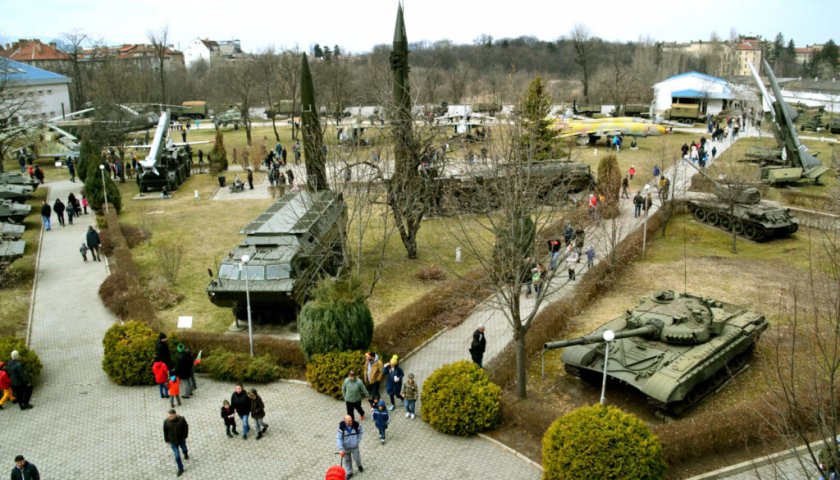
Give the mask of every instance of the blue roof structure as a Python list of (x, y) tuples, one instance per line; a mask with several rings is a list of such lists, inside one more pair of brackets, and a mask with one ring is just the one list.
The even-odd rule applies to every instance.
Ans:
[(674, 98), (693, 98), (704, 99), (702, 98), (711, 99), (734, 99), (735, 95), (731, 93), (727, 87), (724, 92), (706, 92), (694, 89), (686, 89), (672, 92), (671, 95)]
[(52, 72), (6, 58), (0, 58), (0, 79), (19, 85), (39, 85), (62, 84), (68, 84), (72, 81), (68, 77)]

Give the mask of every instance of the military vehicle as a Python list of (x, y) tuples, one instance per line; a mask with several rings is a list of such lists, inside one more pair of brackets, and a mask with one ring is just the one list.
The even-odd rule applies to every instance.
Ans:
[(3, 173), (0, 173), (0, 185), (21, 185), (31, 187), (33, 191), (38, 188), (39, 182), (35, 179), (28, 176), (30, 175), (16, 172), (7, 172)]
[(688, 200), (687, 207), (697, 221), (717, 227), (730, 233), (734, 228), (735, 233), (748, 239), (759, 242), (776, 237), (791, 235), (797, 231), (799, 226), (797, 219), (791, 215), (790, 209), (774, 206), (766, 202), (762, 202), (759, 190), (753, 187), (738, 190), (726, 189), (726, 187), (716, 187), (715, 195), (705, 199), (699, 199), (693, 198)]
[(17, 202), (23, 202), (31, 195), (34, 190), (34, 188), (28, 185), (0, 184), (0, 200), (11, 200)]
[(0, 240), (17, 240), (21, 238), (25, 230), (25, 226), (7, 223), (0, 223)]
[[(505, 196), (498, 190), (502, 187), (501, 182), (512, 175), (523, 175), (522, 167), (504, 164), (491, 168), (478, 168), (468, 173), (448, 176), (440, 176), (438, 168), (431, 168), (427, 170), (429, 189), (428, 213), (432, 215), (446, 215), (471, 212), (477, 213), (500, 209)], [(586, 190), (595, 183), (589, 165), (576, 162), (556, 160), (531, 163), (527, 168), (530, 172), (529, 176), (536, 198), (549, 204), (563, 203), (569, 194)]]
[(840, 116), (831, 119), (829, 126), (829, 129), (830, 133), (835, 134), (840, 134)]
[(217, 128), (226, 127), (230, 125), (234, 125), (234, 129), (238, 129), (243, 122), (240, 110), (235, 107), (233, 107), (213, 117), (213, 122)]
[(23, 256), (26, 242), (21, 240), (0, 240), (0, 270), (3, 269), (15, 260)]
[(699, 104), (686, 104), (674, 103), (666, 114), (666, 117), (670, 120), (679, 120), (692, 123), (702, 118)]
[(762, 166), (769, 165), (781, 165), (786, 162), (782, 159), (781, 151), (777, 149), (758, 147), (751, 147), (746, 150), (744, 162), (758, 163)]
[[(216, 276), (211, 275), (212, 279), (207, 289), (209, 300), (217, 306), (232, 307), (235, 319), (247, 319), (246, 300), (246, 276), (247, 274), (252, 316), (258, 322), (294, 320), (300, 307), (308, 299), (310, 290), (321, 277), (338, 274), (343, 261), (343, 242), (346, 219), (346, 208), (342, 195), (330, 191), (304, 192), (283, 195), (263, 213), (240, 231), (246, 235), (242, 242), (222, 260)], [(242, 255), (248, 255), (249, 261), (242, 267)]]
[(785, 102), (782, 93), (772, 69), (766, 60), (762, 60), (776, 100), (771, 105), (771, 99), (755, 67), (748, 62), (752, 74), (762, 95), (762, 102), (765, 107), (770, 107), (774, 135), (782, 151), (781, 157), (785, 162), (780, 165), (769, 165), (761, 167), (761, 179), (772, 185), (776, 185), (799, 181), (803, 179), (812, 180), (815, 184), (819, 184), (819, 178), (829, 170), (819, 159), (809, 153), (800, 140), (794, 122), (799, 114)]
[(165, 185), (169, 191), (175, 191), (190, 175), (190, 145), (177, 146), (167, 141), (168, 129), (171, 114), (167, 111), (160, 116), (148, 156), (139, 162), (141, 170), (136, 179), (140, 192), (146, 192), (152, 189), (162, 189)]
[(178, 115), (181, 117), (185, 117), (199, 119), (204, 119), (207, 115), (207, 107), (205, 101), (183, 101), (182, 104), (182, 108)]
[(0, 222), (9, 222), (18, 224), (22, 223), (24, 219), (31, 211), (31, 205), (17, 203), (10, 200), (0, 200)]
[[(654, 406), (678, 416), (715, 391), (746, 365), (748, 358), (760, 336), (769, 326), (764, 316), (736, 305), (722, 302), (708, 297), (663, 290), (641, 299), (638, 305), (621, 316), (606, 323), (588, 336), (543, 344), (545, 349), (565, 348), (562, 357), (565, 369), (569, 373), (600, 384), (607, 356), (607, 377), (631, 386), (644, 394)], [(607, 342), (603, 336), (608, 330), (614, 333), (614, 340)]]

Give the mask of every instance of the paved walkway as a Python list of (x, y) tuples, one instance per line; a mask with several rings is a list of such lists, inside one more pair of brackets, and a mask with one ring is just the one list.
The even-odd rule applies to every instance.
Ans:
[[(0, 429), (4, 433), (0, 449), (0, 468), (11, 468), (14, 456), (21, 453), (38, 466), (44, 479), (151, 479), (175, 477), (176, 467), (170, 450), (162, 441), (162, 423), (170, 404), (159, 398), (157, 387), (120, 387), (112, 384), (101, 369), (103, 334), (116, 320), (102, 305), (96, 293), (107, 273), (105, 263), (83, 263), (77, 250), (88, 226), (95, 221), (90, 214), (75, 225), (44, 232), (32, 329), (31, 344), (46, 365), (40, 382), (35, 388), (32, 410), (22, 411), (12, 404), (0, 412)], [(344, 413), (344, 405), (300, 384), (284, 382), (258, 387), (265, 401), (270, 429), (262, 440), (227, 439), (219, 412), (222, 400), (231, 398), (232, 385), (199, 378), (199, 390), (178, 409), (190, 423), (189, 447), (191, 455), (184, 478), (201, 479), (237, 478), (262, 479), (321, 479), (328, 466), (338, 463), (334, 433)], [(361, 449), (366, 470), (358, 478), (431, 479), (481, 479), (489, 478), (538, 479), (541, 473), (536, 468), (481, 438), (459, 438), (438, 434), (419, 419), (410, 421), (396, 410), (385, 446), (380, 445), (372, 422), (365, 420), (366, 436)], [(50, 183), (50, 201), (82, 187), (66, 181)]]

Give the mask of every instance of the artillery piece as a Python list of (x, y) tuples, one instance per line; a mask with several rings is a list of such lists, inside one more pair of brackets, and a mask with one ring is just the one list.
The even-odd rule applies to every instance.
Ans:
[[(721, 386), (746, 365), (747, 360), (762, 332), (767, 329), (768, 323), (764, 316), (739, 306), (700, 296), (663, 290), (641, 299), (640, 304), (623, 315), (604, 324), (591, 334), (583, 337), (546, 343), (544, 349), (566, 348), (561, 357), (566, 371), (573, 375), (597, 381), (604, 370), (605, 351), (609, 348), (607, 376), (633, 387), (645, 395), (656, 407), (675, 415), (680, 415)], [(606, 342), (602, 333), (611, 329), (615, 335), (613, 341)]]

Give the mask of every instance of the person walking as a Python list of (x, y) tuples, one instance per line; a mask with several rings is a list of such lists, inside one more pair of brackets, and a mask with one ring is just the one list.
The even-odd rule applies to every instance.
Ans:
[(83, 259), (84, 263), (88, 261), (87, 254), (89, 249), (84, 241), (81, 245), (79, 250)]
[(51, 231), (51, 218), (52, 210), (47, 200), (43, 200), (40, 212), (42, 217), (42, 221), (46, 231)]
[(15, 465), (11, 473), (11, 480), (40, 480), (40, 475), (35, 465), (27, 461), (23, 455), (17, 455), (15, 458)]
[(356, 376), (354, 371), (350, 370), (342, 385), (342, 394), (345, 402), (347, 415), (354, 420), (354, 412), (358, 411), (360, 415), (360, 421), (364, 420), (365, 413), (361, 405), (361, 399), (368, 395), (368, 390), (366, 390), (364, 385)]
[(362, 425), (354, 420), (352, 416), (348, 414), (339, 425), (336, 437), (337, 448), (346, 474), (345, 478), (350, 479), (353, 474), (353, 461), (358, 466), (359, 472), (364, 472), (359, 447), (363, 437), (363, 430)]
[[(375, 397), (379, 397), (380, 388), (382, 377), (383, 363), (379, 357), (375, 352), (367, 352), (365, 355), (365, 368), (364, 379), (368, 389), (368, 396), (371, 400)], [(370, 408), (374, 408), (373, 403)]]
[(65, 225), (65, 219), (64, 217), (65, 207), (64, 203), (59, 199), (61, 198), (56, 198), (52, 208), (58, 219), (59, 223), (63, 228)]
[(67, 219), (69, 224), (73, 226), (73, 218), (77, 216), (77, 212), (75, 206), (75, 204), (68, 199), (66, 206)]
[(577, 251), (573, 250), (566, 256), (566, 262), (570, 281), (576, 281), (576, 264), (578, 263), (579, 257)]
[(486, 348), (485, 325), (480, 325), (477, 330), (474, 331), (471, 344), (469, 351), (473, 362), (474, 362), (481, 368), (483, 368), (483, 358)]
[(87, 200), (86, 194), (82, 194), (82, 198), (81, 203), (83, 210), (83, 214), (87, 215), (88, 213), (87, 208), (88, 210), (89, 203), (88, 198)]
[(252, 388), (248, 394), (251, 401), (251, 413), (256, 422), (257, 434), (256, 438), (257, 440), (261, 439), (268, 427), (268, 424), (263, 420), (265, 417), (265, 406), (263, 400), (258, 394), (256, 389)]
[(169, 398), (168, 391), (166, 387), (169, 376), (168, 366), (160, 358), (156, 356), (153, 365), (152, 370), (155, 382), (159, 387), (159, 391), (161, 399)]
[(636, 173), (636, 170), (634, 166), (635, 165), (631, 165), (628, 171), (629, 180), (632, 181)]
[(385, 443), (385, 433), (391, 419), (389, 411), (386, 408), (386, 404), (384, 400), (380, 400), (376, 408), (372, 414), (374, 423), (379, 433), (381, 445)]
[(0, 361), (0, 388), (3, 392), (3, 396), (0, 399), (0, 409), (3, 409), (6, 402), (12, 400), (10, 401), (15, 401), (15, 398), (12, 392), (11, 385), (11, 380), (8, 374), (5, 369), (5, 362)]
[(591, 245), (587, 248), (586, 252), (587, 260), (587, 268), (591, 268), (594, 266), (594, 262), (596, 254), (594, 247)]
[(184, 460), (189, 460), (189, 455), (186, 441), (188, 437), (189, 429), (188, 423), (184, 417), (177, 415), (175, 408), (168, 410), (168, 416), (163, 425), (164, 441), (171, 447), (178, 469), (177, 476), (181, 476), (184, 471), (184, 467), (180, 453), (182, 450)]
[(10, 353), (10, 359), (6, 366), (7, 372), (11, 381), (11, 388), (14, 396), (21, 410), (25, 410), (33, 408), (30, 402), (33, 389), (30, 378), (26, 371), (24, 365), (20, 362), (18, 350), (15, 350)]
[(237, 383), (235, 386), (235, 391), (232, 393), (230, 402), (232, 406), (242, 422), (243, 426), (243, 439), (247, 441), (247, 436), (250, 430), (249, 420), (251, 412), (252, 403), (244, 389), (242, 383)]
[(88, 232), (86, 234), (86, 241), (87, 245), (90, 250), (92, 257), (95, 261), (101, 261), (101, 255), (100, 250), (101, 242), (100, 237), (98, 233), (93, 227), (94, 226), (89, 226)]
[(226, 434), (228, 438), (233, 438), (233, 436), (238, 434), (236, 427), (235, 417), (236, 413), (228, 400), (224, 400), (221, 409), (221, 416), (223, 419), (226, 430)]
[(654, 165), (653, 170), (653, 174), (654, 180), (658, 180), (659, 176), (660, 178), (661, 172), (660, 168), (658, 165)]
[(641, 194), (641, 191), (637, 191), (633, 199), (634, 207), (634, 218), (637, 218), (641, 216), (641, 211), (644, 200)]
[(194, 359), (189, 348), (185, 347), (183, 344), (179, 343), (176, 349), (180, 353), (177, 361), (175, 370), (181, 382), (182, 398), (190, 398), (192, 394), (192, 384), (191, 380), (193, 373)]
[(176, 401), (178, 406), (182, 405), (180, 392), (181, 382), (180, 378), (177, 375), (176, 370), (171, 370), (168, 383), (168, 392), (170, 400), (170, 407), (174, 408)]
[(156, 342), (156, 357), (166, 364), (168, 368), (173, 369), (174, 365), (172, 361), (171, 354), (168, 343), (168, 338), (165, 333), (161, 332), (158, 337), (158, 339)]
[(398, 364), (398, 355), (393, 355), (389, 363), (383, 368), (383, 375), (386, 379), (386, 391), (389, 396), (391, 404), (388, 410), (392, 411), (396, 408), (395, 396), (401, 400), (404, 404), (405, 400), (402, 394), (402, 390), (404, 373)]
[(628, 175), (623, 178), (622, 183), (622, 192), (621, 194), (622, 198), (626, 198), (628, 199), (630, 198), (629, 193), (629, 175)]
[(247, 167), (247, 180), (249, 185), (249, 189), (252, 190), (254, 189), (253, 182), (253, 170), (251, 166)]
[(405, 417), (407, 418), (415, 419), (415, 408), (418, 395), (418, 386), (416, 383), (414, 373), (409, 373), (406, 383), (403, 386), (403, 391), (402, 393), (404, 398), (406, 411)]

